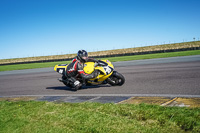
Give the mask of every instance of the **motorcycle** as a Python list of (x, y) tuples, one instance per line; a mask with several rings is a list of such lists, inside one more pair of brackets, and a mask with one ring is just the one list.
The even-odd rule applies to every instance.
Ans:
[[(86, 74), (90, 74), (96, 71), (98, 72), (98, 76), (92, 79), (87, 80), (83, 80), (83, 79), (77, 77), (77, 80), (81, 82), (82, 84), (89, 85), (93, 85), (110, 84), (112, 86), (120, 86), (124, 84), (125, 83), (125, 79), (123, 75), (118, 72), (114, 70), (114, 67), (112, 63), (108, 60), (99, 60), (98, 63), (90, 62), (86, 62), (83, 69)], [(69, 87), (73, 87), (70, 84), (70, 82), (66, 76), (64, 76), (65, 75), (68, 64), (64, 64), (60, 65), (56, 65), (54, 68), (54, 72), (55, 71), (63, 75), (63, 76), (63, 77), (58, 80), (64, 83), (63, 84)]]

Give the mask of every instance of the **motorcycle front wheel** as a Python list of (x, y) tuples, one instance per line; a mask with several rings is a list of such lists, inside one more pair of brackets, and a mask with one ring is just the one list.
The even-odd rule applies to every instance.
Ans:
[(107, 80), (108, 83), (113, 86), (118, 86), (116, 85), (121, 86), (125, 83), (125, 77), (121, 74), (116, 71), (113, 72), (113, 73)]

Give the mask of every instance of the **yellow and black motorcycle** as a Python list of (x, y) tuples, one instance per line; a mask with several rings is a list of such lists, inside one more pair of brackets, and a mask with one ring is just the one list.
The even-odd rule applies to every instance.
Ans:
[[(84, 65), (84, 69), (83, 69), (85, 73), (90, 74), (95, 71), (99, 72), (98, 73), (98, 76), (92, 79), (86, 80), (78, 79), (82, 84), (89, 85), (94, 85), (107, 84), (107, 83), (113, 86), (120, 86), (124, 84), (125, 83), (125, 79), (124, 76), (116, 71), (114, 71), (114, 67), (112, 63), (108, 60), (99, 60), (98, 63), (90, 62), (86, 62)], [(63, 64), (61, 65), (56, 65), (54, 68), (55, 71), (63, 75), (65, 74), (68, 64)], [(59, 80), (64, 83), (66, 86), (71, 87), (67, 78), (65, 79), (64, 80), (63, 78)]]

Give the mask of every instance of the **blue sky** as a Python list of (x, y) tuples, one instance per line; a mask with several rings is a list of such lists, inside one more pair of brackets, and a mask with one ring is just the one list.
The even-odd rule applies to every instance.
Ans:
[(198, 41), (200, 38), (200, 0), (0, 0), (0, 59), (51, 55), (76, 53), (80, 49), (84, 49), (89, 52), (105, 50), (126, 48), (177, 42), (188, 41), (193, 41), (194, 36)]

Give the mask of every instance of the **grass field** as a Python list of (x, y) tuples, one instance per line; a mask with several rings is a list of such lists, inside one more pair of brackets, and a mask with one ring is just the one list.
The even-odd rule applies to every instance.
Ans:
[[(200, 50), (193, 50), (191, 51), (174, 52), (165, 53), (151, 54), (141, 55), (125, 56), (116, 57), (102, 58), (103, 59), (107, 59), (111, 61), (112, 62), (120, 61), (137, 60), (147, 59), (160, 58), (174, 57), (181, 56), (199, 55), (200, 55)], [(8, 65), (0, 66), (0, 71), (9, 71), (14, 70), (29, 69), (40, 68), (53, 67), (58, 64), (64, 64), (72, 62), (70, 61), (62, 61), (60, 62), (55, 62), (39, 63), (22, 64), (10, 65)]]
[(200, 108), (191, 108), (169, 107), (164, 107), (156, 105), (140, 104), (136, 105), (130, 104), (112, 104), (90, 103), (57, 103), (47, 102), (25, 101), (10, 102), (8, 101), (0, 101), (0, 132), (5, 133), (62, 133), (123, 133), (132, 133), (136, 132), (149, 133), (165, 133), (200, 132)]

